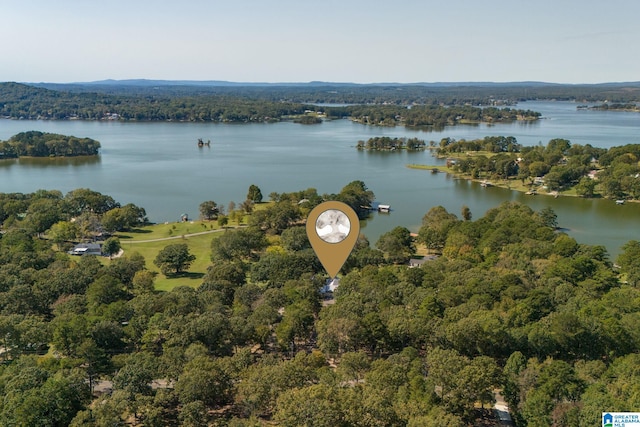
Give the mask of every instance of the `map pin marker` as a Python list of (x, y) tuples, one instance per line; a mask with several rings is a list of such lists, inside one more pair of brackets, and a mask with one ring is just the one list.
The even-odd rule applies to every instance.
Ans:
[(310, 213), (307, 219), (306, 228), (308, 238), (318, 258), (331, 278), (335, 278), (356, 244), (360, 231), (359, 219), (356, 213), (351, 207), (344, 203), (336, 201), (328, 201), (316, 206)]

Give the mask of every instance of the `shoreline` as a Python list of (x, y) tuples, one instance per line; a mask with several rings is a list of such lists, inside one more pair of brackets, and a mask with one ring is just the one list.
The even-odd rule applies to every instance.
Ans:
[[(536, 187), (523, 184), (518, 180), (491, 180), (484, 178), (473, 178), (470, 176), (456, 172), (445, 165), (433, 165), (407, 164), (406, 167), (412, 169), (429, 171), (432, 173), (446, 173), (456, 178), (479, 183), (481, 185), (495, 187), (521, 192), (527, 195), (533, 195), (550, 196), (555, 198), (560, 197), (568, 197), (583, 198), (572, 192), (555, 191), (549, 192), (545, 190), (540, 192)], [(617, 201), (613, 199), (607, 199), (603, 197), (591, 197), (586, 199), (591, 199), (610, 200), (615, 203)], [(640, 203), (640, 200), (630, 199), (626, 199), (623, 203)]]
[[(490, 180), (486, 178), (473, 178), (470, 176), (460, 173), (454, 171), (445, 165), (431, 165), (407, 164), (406, 167), (410, 169), (424, 170), (429, 171), (432, 173), (446, 173), (456, 178), (478, 183), (485, 186), (489, 186), (518, 191), (524, 193), (531, 192), (531, 187), (524, 185), (520, 181), (510, 180)], [(558, 197), (559, 195), (577, 197), (575, 194), (560, 194), (560, 192), (537, 192), (537, 189), (535, 195), (544, 195)]]

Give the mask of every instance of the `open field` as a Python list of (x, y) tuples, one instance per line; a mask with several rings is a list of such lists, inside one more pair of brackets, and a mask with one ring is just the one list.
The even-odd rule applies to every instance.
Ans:
[[(170, 290), (178, 286), (185, 286), (196, 287), (200, 285), (210, 263), (211, 241), (222, 233), (233, 231), (220, 229), (215, 221), (194, 221), (179, 223), (156, 224), (143, 227), (132, 232), (123, 232), (116, 234), (120, 239), (121, 245), (125, 256), (135, 252), (139, 253), (145, 258), (147, 269), (157, 273), (155, 284), (157, 290)], [(186, 273), (182, 276), (166, 278), (152, 262), (161, 250), (169, 244), (187, 243), (190, 252), (197, 257)]]
[[(182, 222), (171, 222), (147, 225), (129, 232), (120, 232), (116, 234), (120, 241), (125, 256), (135, 252), (139, 253), (145, 258), (147, 270), (157, 273), (155, 284), (156, 290), (167, 291), (179, 286), (185, 286), (196, 287), (200, 285), (210, 263), (211, 245), (212, 240), (226, 232), (231, 232), (238, 227), (246, 226), (249, 215), (244, 214), (240, 221), (230, 219), (226, 229), (221, 229), (216, 221), (203, 221), (199, 220)], [(167, 277), (154, 265), (153, 261), (159, 252), (169, 244), (187, 243), (190, 252), (197, 257), (189, 269), (182, 275), (175, 277)], [(272, 202), (254, 204), (254, 210), (264, 209), (273, 204)]]

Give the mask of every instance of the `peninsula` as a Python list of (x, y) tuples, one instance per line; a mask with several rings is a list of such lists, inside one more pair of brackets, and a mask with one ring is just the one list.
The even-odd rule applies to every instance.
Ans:
[(459, 177), (514, 190), (535, 194), (565, 195), (592, 198), (603, 197), (619, 201), (630, 200), (640, 200), (640, 144), (630, 144), (608, 149), (598, 148), (588, 145), (571, 144), (569, 140), (557, 138), (550, 140), (546, 146), (522, 147), (513, 136), (488, 136), (482, 139), (470, 140), (455, 140), (451, 138), (443, 138), (438, 147), (433, 147), (436, 157), (447, 160), (445, 165), (407, 165), (411, 168), (451, 173)]

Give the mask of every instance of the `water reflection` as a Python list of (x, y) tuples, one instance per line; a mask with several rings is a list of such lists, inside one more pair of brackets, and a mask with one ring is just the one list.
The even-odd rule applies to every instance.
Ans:
[(92, 165), (96, 165), (101, 163), (101, 156), (80, 156), (76, 157), (49, 157), (43, 158), (29, 157), (25, 157), (17, 159), (0, 159), (0, 168), (10, 168), (17, 165), (25, 167), (38, 168), (50, 168), (73, 167)]

